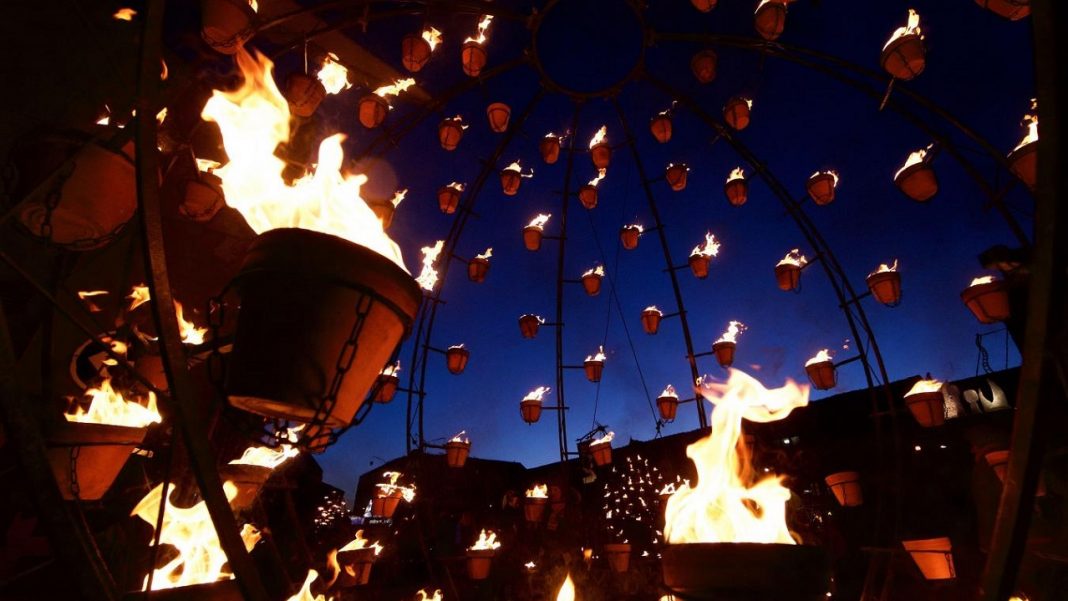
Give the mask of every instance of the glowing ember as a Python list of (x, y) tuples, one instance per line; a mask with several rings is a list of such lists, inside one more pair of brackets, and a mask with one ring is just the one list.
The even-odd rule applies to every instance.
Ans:
[(394, 208), (398, 207), (401, 202), (405, 199), (409, 189), (403, 189), (395, 192), (391, 202)]
[(439, 277), (434, 265), (444, 245), (444, 240), (438, 240), (434, 246), (422, 247), (421, 251), (423, 255), (422, 264), (423, 268), (420, 274), (416, 280), (420, 287), (427, 291), (432, 291), (436, 285)]
[(542, 386), (535, 389), (528, 393), (524, 399), (526, 401), (536, 401), (540, 402), (543, 400), (543, 396), (550, 391), (549, 387)]
[(132, 21), (135, 16), (137, 15), (137, 11), (132, 8), (124, 7), (118, 9), (112, 16), (114, 20), (128, 21)]
[(495, 550), (500, 548), (501, 544), (497, 539), (497, 534), (491, 531), (489, 532), (482, 528), (478, 540), (468, 549), (473, 550)]
[(926, 156), (929, 150), (932, 148), (933, 144), (925, 148), (912, 152), (902, 166), (895, 174), (894, 178), (895, 180), (908, 168), (925, 161)]
[(457, 434), (448, 441), (450, 442), (454, 442), (467, 444), (471, 443), (469, 439), (466, 435), (466, 431), (462, 431)]
[(396, 376), (401, 368), (401, 364), (399, 359), (395, 364), (387, 365), (380, 373), (384, 376)]
[(525, 178), (533, 178), (534, 174), (533, 168), (531, 169), (529, 174), (522, 173), (522, 168), (518, 159), (505, 168), (504, 171), (513, 171), (519, 174), (520, 177)]
[(717, 256), (721, 245), (712, 233), (708, 232), (706, 235), (704, 243), (700, 245), (695, 246), (690, 256), (702, 256), (708, 258)]
[(543, 229), (546, 224), (551, 216), (551, 214), (539, 214), (526, 226), (532, 228)]
[(467, 37), (463, 43), (474, 42), (481, 45), (485, 43), (487, 38), (487, 31), (493, 19), (493, 15), (483, 15), (481, 18), (477, 28), (477, 37)]
[(909, 391), (904, 395), (906, 398), (912, 395), (917, 394), (935, 392), (941, 391), (943, 384), (940, 380), (934, 379), (921, 379), (915, 383)]
[(900, 27), (895, 30), (884, 46), (884, 50), (892, 43), (898, 39), (907, 35), (919, 35), (923, 39), (922, 31), (919, 26), (920, 16), (915, 10), (910, 8), (909, 13), (908, 21), (906, 26)]
[(776, 265), (792, 265), (802, 267), (807, 264), (807, 260), (804, 255), (800, 253), (799, 249), (793, 249), (785, 255), (785, 257)]
[(598, 352), (594, 355), (587, 355), (585, 361), (590, 362), (596, 362), (605, 363), (606, 357), (603, 351), (603, 346), (599, 346)]
[(548, 486), (545, 484), (536, 484), (530, 489), (526, 489), (525, 496), (529, 498), (548, 498)]
[(289, 459), (296, 456), (300, 453), (299, 449), (289, 444), (283, 444), (276, 448), (257, 446), (249, 447), (243, 453), (240, 458), (230, 461), (229, 465), (248, 465), (265, 467), (273, 470)]
[(568, 573), (566, 578), (560, 589), (556, 598), (556, 601), (575, 601), (576, 597), (575, 588), (574, 584), (569, 573)]
[(970, 287), (980, 285), (993, 283), (995, 280), (994, 276), (991, 275), (975, 277), (971, 282)]
[(726, 342), (737, 343), (737, 336), (746, 330), (747, 326), (741, 322), (732, 320), (730, 321), (727, 329), (721, 337), (714, 342), (717, 343)]
[(605, 271), (603, 265), (598, 265), (588, 270), (582, 274), (583, 278), (590, 276), (602, 277), (605, 275)]
[(415, 601), (443, 601), (443, 595), (441, 589), (436, 589), (432, 596), (427, 594), (422, 588), (417, 593), (418, 597)]
[(101, 308), (91, 301), (87, 300), (92, 297), (104, 295), (108, 295), (108, 291), (104, 290), (95, 290), (93, 291), (78, 291), (76, 296), (85, 303), (88, 310), (92, 313), (100, 312)]
[(589, 148), (593, 149), (592, 148), (598, 144), (606, 142), (607, 126), (602, 126), (591, 139), (589, 143)]
[(313, 569), (309, 569), (308, 573), (300, 590), (295, 594), (287, 599), (287, 601), (327, 601), (326, 597), (322, 594), (318, 595), (313, 595), (311, 591), (311, 584), (317, 579), (318, 575), (317, 571)]
[(254, 58), (242, 49), (236, 55), (237, 64), (245, 78), (242, 87), (232, 92), (215, 91), (202, 111), (202, 118), (219, 123), (229, 162), (215, 172), (222, 180), (227, 204), (239, 211), (253, 230), (258, 233), (281, 227), (296, 227), (336, 236), (373, 250), (404, 268), (401, 250), (383, 231), (382, 224), (370, 207), (360, 200), (360, 189), (367, 178), (362, 175), (343, 174), (344, 154), (341, 144), (344, 136), (339, 134), (328, 137), (319, 146), (318, 165), (314, 173), (289, 184), (281, 177), (286, 162), (273, 154), (278, 145), (289, 140), (290, 130), (289, 104), (278, 89), (270, 73), (273, 63), (259, 54)]
[(591, 447), (596, 445), (607, 444), (611, 443), (614, 438), (614, 432), (610, 431), (606, 433), (601, 435), (590, 443)]
[(823, 175), (828, 175), (832, 177), (833, 182), (831, 187), (836, 187), (839, 181), (839, 175), (836, 171), (832, 170), (825, 170), (823, 171), (818, 171), (814, 173), (810, 177), (810, 179)]
[(827, 362), (833, 360), (828, 349), (821, 349), (817, 354), (806, 361), (805, 365), (806, 367), (814, 364), (823, 362)]
[(337, 94), (346, 89), (350, 89), (352, 85), (348, 79), (348, 71), (346, 67), (339, 63), (339, 59), (334, 53), (327, 53), (319, 70), (317, 77), (322, 84), (327, 94)]
[(490, 247), (491, 248), (487, 248), (485, 252), (481, 254), (476, 255), (475, 259), (482, 259), (487, 260), (492, 257), (492, 248)]
[(673, 386), (669, 384), (665, 388), (659, 396), (662, 397), (678, 398), (678, 395), (676, 391)]
[(892, 264), (888, 264), (884, 263), (880, 264), (878, 268), (874, 271), (870, 273), (868, 277), (881, 273), (896, 272), (898, 268), (898, 261), (899, 260), (895, 259)]
[(70, 422), (103, 424), (136, 428), (145, 427), (153, 423), (161, 423), (161, 417), (157, 408), (155, 394), (149, 390), (146, 405), (126, 400), (123, 395), (112, 388), (110, 377), (105, 377), (98, 386), (88, 388), (82, 395), (90, 400), (88, 408), (84, 409), (78, 404), (72, 413), (64, 413), (65, 419)]
[(428, 44), (432, 52), (442, 40), (441, 32), (434, 27), (430, 27), (422, 31), (421, 36)]
[(1038, 141), (1038, 127), (1037, 104), (1037, 99), (1032, 99), (1032, 103), (1031, 110), (1035, 112), (1034, 114), (1028, 114), (1023, 117), (1023, 122), (1028, 128), (1028, 132), (1026, 135), (1014, 149), (1014, 152), (1027, 145)]
[(339, 553), (349, 551), (358, 550), (366, 548), (373, 548), (375, 551), (375, 555), (378, 556), (384, 548), (377, 542), (372, 543), (363, 537), (363, 530), (358, 530), (355, 535), (354, 539), (342, 547), (338, 551)]
[(598, 169), (598, 175), (589, 181), (588, 185), (595, 187), (604, 179), (606, 174), (607, 170), (606, 168)]
[(796, 544), (785, 520), (786, 504), (792, 493), (782, 485), (782, 476), (768, 475), (757, 480), (747, 457), (739, 455), (737, 448), (742, 434), (742, 419), (763, 423), (782, 420), (794, 409), (808, 404), (808, 387), (789, 380), (781, 388), (769, 390), (748, 374), (732, 369), (727, 383), (705, 382), (696, 390), (716, 407), (711, 414), (711, 434), (687, 447), (687, 456), (694, 462), (699, 479), (695, 487), (683, 483), (669, 499), (666, 510), (664, 535), (670, 543), (695, 543), (742, 542)]
[[(405, 486), (397, 483), (404, 474), (397, 472), (388, 471), (381, 475), (388, 480), (385, 482), (376, 484), (377, 492), (378, 496), (382, 497), (389, 496), (393, 494), (399, 494), (405, 501), (410, 503), (415, 497), (415, 486)], [(357, 532), (357, 539), (361, 533)]]
[(744, 169), (740, 167), (735, 167), (731, 172), (726, 180), (728, 183), (735, 180), (745, 180), (745, 174)]

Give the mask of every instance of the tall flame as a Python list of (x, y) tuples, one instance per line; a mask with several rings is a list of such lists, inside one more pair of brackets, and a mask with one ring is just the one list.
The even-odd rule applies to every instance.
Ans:
[(552, 214), (538, 214), (535, 218), (531, 220), (527, 227), (542, 229), (546, 224), (550, 218)]
[(801, 253), (799, 249), (791, 249), (777, 265), (794, 265), (800, 267), (802, 267), (807, 264), (807, 260), (803, 254)]
[(598, 171), (598, 175), (589, 181), (588, 185), (595, 187), (605, 178), (607, 170), (606, 168), (599, 168)]
[(696, 391), (714, 404), (710, 436), (687, 446), (687, 455), (695, 464), (699, 480), (694, 487), (683, 483), (667, 503), (664, 534), (670, 543), (746, 542), (796, 544), (786, 523), (786, 504), (792, 493), (782, 484), (782, 476), (768, 475), (758, 480), (745, 454), (739, 455), (738, 444), (742, 434), (742, 418), (762, 424), (783, 419), (795, 409), (808, 404), (808, 385), (799, 385), (788, 379), (781, 388), (768, 390), (758, 381), (742, 371), (731, 369), (727, 383), (703, 382)]
[(895, 30), (884, 46), (884, 50), (892, 43), (903, 36), (910, 35), (920, 35), (922, 40), (922, 32), (919, 24), (920, 20), (920, 16), (915, 10), (910, 8), (908, 19), (906, 26), (900, 27)]
[(128, 307), (128, 311), (132, 311), (151, 300), (149, 290), (147, 286), (143, 284), (132, 286), (131, 293), (126, 298), (131, 301)]
[(726, 181), (729, 182), (739, 179), (745, 180), (745, 173), (743, 167), (735, 167), (730, 173)]
[(311, 591), (311, 585), (318, 577), (318, 572), (310, 568), (304, 582), (300, 590), (295, 594), (287, 599), (287, 601), (327, 601), (326, 597), (321, 594), (317, 595), (313, 595)]
[(432, 246), (422, 247), (423, 260), (422, 261), (423, 268), (416, 281), (425, 291), (432, 291), (436, 285), (439, 278), (438, 274), (435, 268), (435, 264), (444, 244), (444, 240), (439, 240)]
[(529, 498), (548, 498), (548, 488), (547, 484), (535, 484), (532, 488), (525, 490), (525, 496)]
[(337, 94), (343, 90), (351, 88), (352, 84), (348, 80), (348, 71), (346, 67), (339, 62), (339, 58), (334, 53), (327, 53), (323, 60), (321, 67), (317, 75), (317, 77), (328, 94)]
[(533, 401), (542, 401), (544, 395), (550, 391), (550, 388), (545, 386), (540, 386), (527, 394), (524, 400)]
[(440, 31), (433, 27), (429, 27), (421, 32), (421, 36), (428, 44), (432, 52), (442, 40), (442, 36)]
[(198, 327), (192, 322), (185, 319), (183, 305), (175, 299), (174, 304), (182, 342), (186, 344), (195, 345), (204, 344), (207, 327)]
[(606, 141), (607, 127), (606, 125), (602, 125), (601, 127), (595, 134), (591, 139), (589, 143), (589, 148), (593, 149), (593, 147)]
[(696, 245), (691, 253), (691, 256), (699, 255), (708, 258), (710, 258), (718, 255), (721, 245), (712, 233), (706, 233), (704, 244)]
[(470, 548), (472, 550), (495, 550), (500, 548), (501, 544), (497, 539), (497, 533), (490, 531), (488, 532), (484, 529), (482, 529), (478, 539)]
[(70, 422), (103, 424), (136, 428), (146, 427), (153, 423), (161, 423), (162, 420), (157, 408), (156, 397), (152, 391), (148, 392), (146, 405), (142, 405), (137, 402), (126, 400), (121, 393), (113, 390), (110, 377), (105, 376), (98, 386), (89, 388), (82, 394), (90, 400), (87, 410), (77, 405), (72, 413), (64, 413), (65, 419)]
[(568, 573), (556, 597), (556, 601), (576, 601), (576, 596), (575, 587), (570, 575), (570, 573)]
[(1032, 99), (1032, 104), (1031, 109), (1035, 114), (1028, 114), (1023, 117), (1023, 123), (1028, 127), (1028, 132), (1020, 142), (1014, 149), (1014, 152), (1027, 145), (1038, 141), (1038, 127), (1037, 104), (1037, 99)]
[(288, 185), (282, 177), (285, 162), (273, 154), (279, 144), (288, 141), (290, 133), (290, 116), (288, 103), (279, 91), (271, 75), (272, 62), (261, 55), (253, 57), (241, 49), (236, 55), (237, 64), (244, 77), (242, 86), (233, 92), (215, 91), (202, 111), (202, 118), (219, 123), (229, 163), (214, 172), (222, 179), (227, 204), (239, 211), (254, 231), (258, 233), (281, 227), (296, 227), (333, 235), (368, 248), (391, 260), (403, 269), (404, 265), (400, 249), (384, 232), (381, 223), (369, 206), (360, 200), (360, 189), (367, 179), (364, 175), (343, 174), (344, 153), (341, 145), (344, 135), (337, 134), (324, 139), (319, 147), (319, 163), (314, 173)]
[(721, 337), (715, 341), (715, 343), (726, 342), (737, 342), (737, 336), (739, 335), (747, 329), (746, 325), (739, 321), (732, 320), (730, 321), (727, 329)]
[(406, 78), (395, 81), (394, 83), (382, 86), (374, 90), (373, 94), (374, 94), (384, 99), (390, 96), (396, 96), (405, 91), (415, 84), (415, 78)]
[(476, 37), (467, 37), (463, 43), (474, 42), (480, 45), (486, 43), (488, 29), (493, 19), (493, 15), (483, 15), (478, 24)]
[(932, 148), (933, 144), (925, 148), (919, 149), (911, 153), (904, 164), (899, 169), (895, 174), (894, 178), (895, 180), (900, 176), (902, 172), (916, 164), (924, 162), (928, 151)]
[(829, 349), (821, 349), (818, 353), (806, 361), (805, 365), (806, 367), (814, 364), (826, 362), (831, 361), (832, 359)]

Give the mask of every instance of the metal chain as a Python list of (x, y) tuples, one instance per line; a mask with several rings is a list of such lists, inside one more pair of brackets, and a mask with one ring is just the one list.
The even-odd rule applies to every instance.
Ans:
[[(975, 343), (978, 349), (979, 355), (979, 363), (981, 363), (982, 367), (986, 374), (992, 373), (993, 371), (989, 361), (989, 354), (983, 343), (983, 334), (976, 334)], [(977, 376), (978, 374), (978, 368), (977, 370)]]
[(45, 196), (44, 202), (45, 214), (39, 229), (38, 235), (50, 242), (52, 239), (53, 230), (51, 221), (54, 212), (62, 198), (62, 191), (66, 183), (73, 173), (77, 165), (75, 159), (70, 159), (56, 174), (54, 182)]

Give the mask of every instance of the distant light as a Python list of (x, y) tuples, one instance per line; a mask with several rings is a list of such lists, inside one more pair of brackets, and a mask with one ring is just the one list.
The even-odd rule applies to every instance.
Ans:
[(922, 451), (922, 447), (919, 445), (915, 445), (914, 447), (914, 451), (918, 451), (916, 452)]
[(938, 446), (941, 449), (945, 449), (949, 448), (946, 446), (948, 445), (942, 444)]

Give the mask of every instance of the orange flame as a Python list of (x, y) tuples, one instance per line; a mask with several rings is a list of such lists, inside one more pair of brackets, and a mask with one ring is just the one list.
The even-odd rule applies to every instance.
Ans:
[(708, 232), (706, 235), (704, 243), (695, 246), (690, 256), (695, 256), (697, 255), (709, 258), (717, 256), (721, 245), (712, 233)]
[(918, 35), (923, 39), (922, 31), (919, 25), (920, 20), (920, 16), (915, 10), (910, 8), (908, 19), (906, 26), (900, 27), (895, 30), (884, 46), (884, 50), (892, 43), (898, 39), (907, 35)]
[(398, 96), (400, 93), (405, 91), (415, 84), (415, 78), (406, 78), (395, 81), (394, 83), (382, 86), (374, 90), (373, 94), (374, 94), (384, 99), (390, 96)]
[(432, 596), (427, 594), (423, 588), (416, 592), (419, 597), (415, 601), (443, 601), (443, 597), (441, 589), (436, 589)]
[(735, 167), (731, 172), (726, 180), (728, 183), (734, 180), (739, 180), (737, 179), (745, 180), (745, 173), (743, 167)]
[(527, 227), (543, 229), (546, 224), (551, 216), (551, 214), (538, 214), (535, 218), (531, 220)]
[(525, 496), (529, 498), (548, 498), (548, 488), (547, 484), (536, 484), (532, 488), (525, 490)]
[(901, 174), (905, 170), (914, 165), (925, 161), (926, 156), (929, 150), (932, 148), (933, 144), (925, 148), (917, 150), (911, 153), (904, 164), (902, 166), (895, 174), (894, 179), (896, 180)]
[(76, 296), (85, 303), (88, 310), (92, 313), (100, 312), (101, 308), (91, 301), (86, 299), (96, 296), (106, 295), (110, 293), (105, 290), (95, 290), (91, 291), (78, 291)]
[(363, 530), (358, 530), (354, 539), (339, 549), (338, 552), (352, 551), (367, 548), (373, 548), (375, 551), (375, 555), (378, 556), (385, 548), (377, 542), (372, 543), (363, 537)]
[(576, 596), (575, 587), (570, 575), (569, 572), (558, 593), (555, 601), (576, 601)]
[(82, 395), (91, 400), (87, 409), (83, 409), (80, 405), (75, 407), (73, 413), (64, 413), (65, 419), (70, 422), (103, 424), (136, 428), (146, 427), (153, 423), (161, 423), (162, 420), (157, 408), (156, 397), (152, 391), (148, 392), (146, 405), (126, 400), (121, 393), (113, 389), (110, 377), (106, 375), (98, 386), (88, 388)]
[(467, 37), (463, 43), (474, 42), (480, 45), (486, 43), (488, 29), (493, 19), (493, 15), (483, 15), (480, 20), (477, 27), (477, 37)]
[(327, 94), (337, 94), (344, 90), (351, 88), (352, 86), (348, 79), (348, 69), (338, 61), (340, 60), (334, 53), (327, 53), (323, 60), (321, 67), (317, 75), (317, 77), (322, 84)]
[(606, 141), (607, 127), (606, 125), (602, 125), (601, 127), (595, 134), (591, 139), (589, 143), (589, 148), (593, 149), (593, 147)]
[(112, 16), (114, 20), (128, 21), (126, 22), (132, 21), (137, 14), (137, 12), (134, 8), (124, 7), (118, 9)]
[(491, 531), (487, 533), (487, 529), (482, 529), (478, 539), (469, 549), (472, 550), (495, 550), (500, 548), (501, 544), (497, 539), (497, 534)]
[(433, 27), (429, 27), (423, 30), (421, 36), (429, 45), (431, 51), (433, 51), (442, 40), (442, 36), (440, 31)]
[(1037, 104), (1037, 99), (1032, 99), (1032, 105), (1030, 109), (1036, 113), (1024, 115), (1023, 122), (1028, 128), (1028, 132), (1018, 145), (1014, 148), (1014, 152), (1027, 145), (1038, 141), (1038, 127)]
[(995, 277), (991, 275), (975, 277), (970, 283), (969, 287), (974, 286), (992, 283), (995, 281)]
[(416, 281), (425, 291), (432, 291), (438, 282), (439, 276), (434, 266), (443, 247), (444, 240), (438, 240), (433, 246), (422, 247), (423, 258), (422, 262), (423, 268)]
[(540, 386), (527, 394), (524, 400), (531, 401), (542, 401), (544, 395), (550, 391), (550, 388), (545, 386)]
[(877, 269), (870, 273), (868, 277), (880, 273), (896, 272), (898, 268), (898, 260), (894, 259), (893, 264), (881, 263)]
[(287, 601), (327, 601), (326, 597), (321, 594), (317, 595), (313, 595), (311, 591), (311, 585), (318, 577), (318, 573), (315, 569), (310, 569), (300, 590), (295, 594), (287, 599)]
[(941, 390), (943, 385), (942, 381), (935, 379), (922, 379), (917, 381), (904, 396), (906, 398), (912, 395), (931, 392), (937, 392)]
[(732, 320), (730, 321), (727, 329), (721, 337), (715, 341), (715, 343), (726, 342), (737, 342), (737, 336), (746, 330), (747, 326), (741, 322)]
[(598, 175), (589, 181), (588, 185), (592, 186), (597, 187), (600, 182), (605, 178), (607, 170), (606, 168), (598, 169)]
[(791, 249), (777, 265), (794, 265), (800, 267), (802, 267), (807, 264), (807, 260), (803, 254), (801, 254), (799, 249)]
[[(406, 502), (410, 502), (414, 500), (416, 487), (414, 485), (410, 486), (405, 486), (397, 483), (403, 474), (399, 472), (388, 471), (381, 474), (389, 481), (377, 484), (376, 485), (378, 496), (387, 496), (399, 492)], [(357, 533), (358, 538), (362, 531)]]
[(277, 448), (273, 448), (261, 446), (252, 446), (246, 449), (240, 457), (229, 462), (230, 465), (248, 465), (265, 467), (273, 470), (289, 459), (296, 456), (300, 453), (299, 449), (289, 444), (282, 444)]
[(818, 363), (826, 362), (832, 360), (831, 353), (830, 355), (829, 349), (821, 349), (818, 353), (805, 362), (805, 367)]

